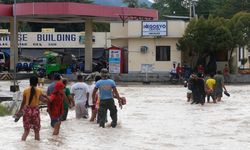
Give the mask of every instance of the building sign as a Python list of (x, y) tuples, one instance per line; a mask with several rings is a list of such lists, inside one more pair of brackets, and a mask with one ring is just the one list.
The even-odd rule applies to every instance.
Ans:
[(120, 67), (121, 61), (121, 50), (119, 50), (111, 49), (109, 52), (109, 72), (112, 73), (120, 73), (120, 69), (121, 65)]
[(165, 21), (143, 21), (142, 24), (142, 36), (166, 36), (167, 34), (167, 22)]
[(55, 28), (42, 28), (42, 32), (55, 32)]
[[(83, 44), (80, 38), (81, 37), (83, 38), (81, 34), (77, 32), (52, 32), (48, 33), (50, 32), (41, 33), (43, 32), (23, 32), (18, 34), (18, 47), (21, 48), (67, 48), (81, 48), (83, 47), (82, 43)], [(0, 47), (3, 48), (9, 48), (10, 46), (10, 37), (9, 35), (7, 36), (0, 36)]]
[(141, 64), (141, 73), (153, 73), (153, 68), (154, 70), (153, 65), (153, 64)]

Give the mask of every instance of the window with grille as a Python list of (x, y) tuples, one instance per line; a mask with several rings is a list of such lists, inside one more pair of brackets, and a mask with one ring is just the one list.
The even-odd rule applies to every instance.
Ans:
[(170, 61), (170, 46), (156, 46), (156, 61)]

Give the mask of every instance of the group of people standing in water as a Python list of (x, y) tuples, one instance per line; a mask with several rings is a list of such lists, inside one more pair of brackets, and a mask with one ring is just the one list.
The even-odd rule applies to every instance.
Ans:
[(61, 74), (54, 74), (54, 81), (48, 86), (46, 95), (41, 89), (37, 87), (38, 82), (38, 78), (35, 76), (30, 77), (30, 86), (23, 91), (23, 99), (19, 110), (16, 114), (16, 116), (23, 116), (23, 122), (24, 132), (22, 136), (22, 140), (25, 141), (31, 129), (33, 129), (35, 134), (35, 140), (40, 140), (39, 132), (41, 127), (40, 122), (40, 113), (39, 106), (41, 102), (47, 104), (47, 111), (49, 115), (51, 120), (50, 125), (54, 128), (53, 135), (58, 135), (60, 130), (61, 122), (67, 119), (67, 116), (69, 108), (75, 108), (75, 114), (77, 119), (83, 118), (85, 119), (89, 118), (88, 107), (91, 107), (92, 111), (90, 121), (97, 121), (100, 127), (104, 128), (107, 118), (107, 110), (109, 110), (112, 121), (110, 126), (114, 128), (117, 126), (117, 109), (114, 100), (115, 97), (118, 101), (120, 108), (125, 104), (125, 98), (120, 96), (116, 87), (116, 83), (111, 79), (109, 79), (108, 71), (105, 67), (100, 71), (100, 75), (95, 76), (95, 81), (90, 85), (85, 83), (82, 75), (77, 75), (77, 82), (72, 85), (70, 89), (67, 86), (68, 83), (66, 79), (62, 79)]
[(192, 103), (190, 104), (199, 104), (204, 105), (206, 100), (207, 100), (207, 103), (210, 103), (210, 99), (212, 99), (213, 103), (215, 103), (220, 102), (223, 95), (223, 91), (227, 96), (231, 96), (230, 95), (227, 91), (226, 87), (225, 86), (224, 78), (221, 71), (217, 71), (216, 74), (212, 73), (204, 75), (203, 72), (199, 71), (196, 73), (192, 73), (189, 78), (187, 82), (186, 80), (185, 87), (189, 88), (188, 89), (187, 94), (187, 101), (190, 102)]

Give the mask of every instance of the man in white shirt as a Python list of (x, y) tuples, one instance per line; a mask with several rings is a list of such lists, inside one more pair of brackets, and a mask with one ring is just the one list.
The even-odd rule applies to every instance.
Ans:
[(88, 111), (86, 107), (87, 101), (88, 101), (89, 93), (89, 89), (87, 84), (83, 82), (83, 77), (82, 75), (78, 75), (77, 78), (78, 82), (72, 85), (71, 88), (71, 94), (72, 94), (74, 98), (75, 106), (76, 118), (78, 119), (83, 118), (87, 119), (88, 117)]
[(173, 79), (177, 78), (177, 75), (176, 66), (177, 65), (173, 64), (173, 67), (170, 71), (170, 78), (174, 78)]

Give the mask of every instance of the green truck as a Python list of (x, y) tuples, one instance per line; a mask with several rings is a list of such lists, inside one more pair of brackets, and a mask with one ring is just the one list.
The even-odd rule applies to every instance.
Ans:
[(33, 69), (34, 73), (37, 73), (38, 68), (42, 65), (43, 65), (46, 71), (46, 75), (50, 78), (52, 77), (54, 73), (66, 73), (66, 71), (69, 67), (71, 65), (75, 63), (76, 63), (76, 57), (73, 55), (68, 53), (58, 52), (49, 51), (45, 51), (44, 53), (44, 57), (40, 57), (33, 61), (34, 66), (33, 64)]

